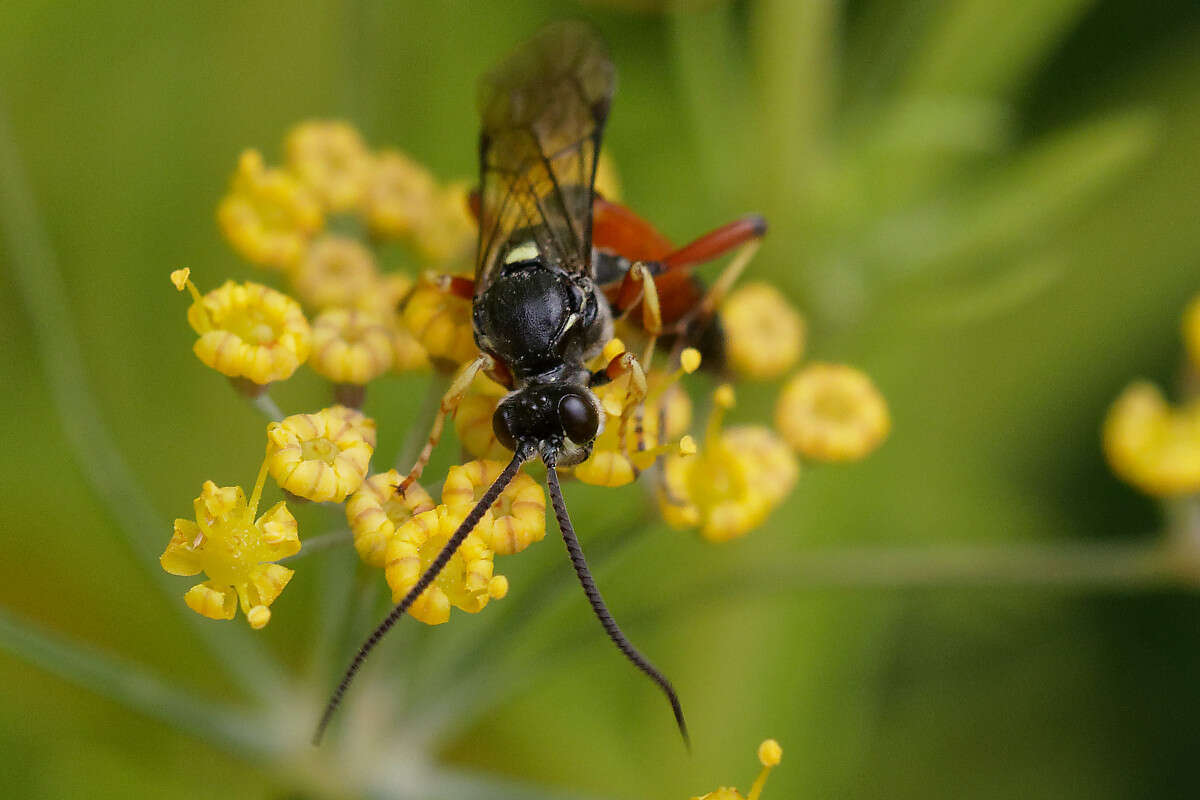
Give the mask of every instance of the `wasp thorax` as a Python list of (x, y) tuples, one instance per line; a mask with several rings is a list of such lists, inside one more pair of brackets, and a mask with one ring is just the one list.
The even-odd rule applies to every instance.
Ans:
[(600, 422), (599, 403), (588, 389), (570, 385), (548, 384), (538, 385), (534, 384), (511, 394), (500, 403), (493, 417), (493, 427), (499, 441), (506, 447), (515, 451), (518, 445), (551, 446), (560, 449), (572, 445), (579, 447), (589, 445), (597, 434)]

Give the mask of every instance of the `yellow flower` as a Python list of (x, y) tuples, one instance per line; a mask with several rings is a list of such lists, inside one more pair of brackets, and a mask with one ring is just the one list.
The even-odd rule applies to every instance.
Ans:
[(678, 528), (698, 527), (702, 536), (711, 542), (722, 542), (742, 536), (762, 523), (766, 517), (785, 497), (795, 483), (798, 468), (794, 457), (783, 442), (770, 430), (761, 426), (741, 426), (722, 430), (723, 413), (735, 403), (732, 388), (725, 384), (714, 393), (714, 409), (708, 422), (704, 443), (696, 455), (671, 455), (664, 459), (662, 481), (658, 494), (661, 513), (668, 524)]
[(347, 519), (354, 536), (354, 544), (362, 560), (370, 566), (385, 567), (386, 548), (396, 530), (414, 516), (434, 508), (433, 500), (421, 485), (414, 482), (402, 493), (397, 490), (402, 477), (394, 469), (372, 476), (348, 499), (345, 510)]
[(373, 254), (361, 243), (349, 237), (330, 234), (321, 237), (309, 246), (290, 273), (292, 285), (300, 299), (313, 308), (320, 309), (357, 305), (362, 297), (372, 295), (379, 287), (381, 277)]
[(293, 494), (316, 502), (341, 501), (360, 487), (366, 476), (375, 441), (375, 423), (358, 412), (341, 406), (335, 406), (313, 414), (297, 414), (267, 425), (267, 462), (271, 474), (282, 488)]
[(413, 243), (422, 258), (433, 265), (446, 265), (463, 260), (473, 251), (477, 234), (477, 227), (468, 207), (467, 200), (470, 184), (466, 182), (456, 182), (435, 192), (425, 215), (419, 218), (413, 229)]
[(440, 286), (437, 277), (425, 275), (408, 298), (403, 311), (403, 323), (432, 359), (450, 362), (451, 366), (469, 362), (478, 355), (473, 333), (471, 301), (453, 294)]
[(323, 224), (323, 214), (317, 198), (297, 179), (283, 170), (265, 168), (261, 154), (254, 150), (246, 150), (242, 154), (228, 194), (219, 202), (217, 213), (218, 221), (224, 235), (237, 252), (252, 263), (277, 268), (288, 268), (299, 259), (309, 239)]
[[(597, 437), (590, 457), (572, 470), (575, 477), (584, 483), (613, 487), (631, 483), (641, 471), (649, 468), (660, 455), (680, 449), (674, 442), (690, 427), (692, 414), (691, 401), (687, 395), (676, 383), (680, 374), (694, 371), (699, 366), (699, 354), (694, 358), (686, 355), (687, 366), (673, 375), (656, 371), (647, 376), (649, 393), (643, 405), (626, 417), (614, 412), (623, 407), (628, 390), (627, 381), (616, 381), (598, 390), (605, 413), (604, 428)], [(693, 443), (689, 437), (682, 450), (690, 452)]]
[(782, 758), (782, 749), (776, 740), (768, 739), (760, 744), (758, 751), (758, 757), (763, 768), (752, 786), (748, 795), (744, 798), (734, 787), (723, 787), (713, 792), (691, 798), (691, 800), (759, 800), (771, 769), (779, 764)]
[(499, 402), (508, 392), (504, 387), (480, 372), (460, 403), (454, 418), (455, 429), (460, 442), (465, 450), (476, 458), (495, 460), (507, 459), (511, 454), (498, 440), (494, 432), (493, 417)]
[[(451, 605), (473, 614), (482, 610), (490, 599), (502, 597), (507, 592), (507, 581), (494, 574), (494, 554), (485, 541), (491, 526), (490, 514), (486, 514), (474, 531), (468, 535), (440, 575), (420, 596), (408, 611), (413, 617), (429, 625), (441, 624), (449, 619)], [(399, 602), (416, 584), (469, 512), (469, 507), (440, 505), (433, 509), (416, 515), (399, 527), (389, 541), (386, 550), (385, 576), (392, 593), (393, 602)]]
[(729, 363), (734, 370), (752, 379), (767, 380), (779, 377), (798, 362), (803, 352), (806, 326), (802, 317), (778, 290), (766, 283), (757, 282), (745, 284), (731, 293), (721, 306)]
[(1103, 429), (1104, 450), (1114, 472), (1124, 480), (1150, 495), (1166, 497), (1200, 492), (1200, 400), (1194, 400), (1179, 408), (1171, 408), (1157, 387), (1147, 382), (1136, 382), (1125, 389), (1109, 410)]
[(300, 551), (297, 523), (282, 501), (255, 519), (266, 473), (265, 463), (248, 504), (241, 487), (219, 487), (207, 480), (194, 504), (195, 520), (176, 519), (171, 540), (160, 558), (163, 569), (172, 575), (191, 576), (204, 571), (210, 580), (192, 587), (185, 595), (185, 602), (194, 611), (212, 619), (233, 619), (239, 603), (250, 625), (257, 629), (267, 624), (271, 615), (269, 608), (292, 577), (294, 571), (273, 562)]
[(287, 134), (284, 144), (287, 166), (331, 211), (345, 211), (358, 205), (363, 197), (371, 166), (371, 157), (358, 131), (348, 123), (341, 121), (312, 120), (298, 124)]
[(346, 305), (366, 311), (371, 311), (386, 317), (397, 314), (402, 302), (414, 288), (415, 280), (408, 274), (400, 270), (376, 275), (374, 282), (363, 290), (350, 297)]
[(200, 336), (194, 346), (194, 352), (203, 363), (227, 376), (246, 378), (260, 385), (288, 378), (308, 356), (311, 336), (309, 325), (298, 303), (290, 297), (263, 285), (251, 282), (240, 284), (230, 281), (202, 296), (187, 276), (187, 270), (178, 270), (171, 276), (178, 289), (187, 288), (194, 298), (188, 312), (188, 322)]
[(1196, 296), (1189, 305), (1185, 313), (1183, 321), (1183, 336), (1186, 347), (1193, 369), (1200, 370), (1200, 296)]
[[(527, 474), (521, 473), (505, 489), (490, 509), (490, 527), (476, 529), (497, 555), (508, 555), (521, 552), (532, 543), (543, 540), (545, 534), (545, 497), (541, 486)], [(465, 464), (451, 467), (442, 489), (442, 502), (449, 507), (466, 513), (471, 509), (506, 466), (504, 462), (488, 460), (475, 460)]]
[(378, 315), (353, 309), (336, 308), (324, 311), (313, 321), (312, 338), (312, 353), (308, 362), (315, 372), (339, 384), (364, 384), (384, 373), (391, 367), (393, 358), (393, 334)]
[(805, 367), (785, 384), (776, 406), (776, 425), (789, 444), (804, 457), (818, 461), (841, 462), (862, 459), (882, 443), (890, 431), (890, 418), (886, 402), (867, 374), (849, 366), (837, 364), (815, 363)]
[(423, 220), (433, 205), (437, 189), (436, 180), (428, 170), (405, 155), (396, 151), (383, 151), (377, 155), (364, 198), (364, 209), (369, 226), (376, 235), (395, 238), (408, 235), (419, 222)]

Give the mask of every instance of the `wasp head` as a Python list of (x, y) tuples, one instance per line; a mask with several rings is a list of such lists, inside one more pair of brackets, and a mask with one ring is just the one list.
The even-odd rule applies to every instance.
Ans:
[(558, 464), (568, 466), (581, 462), (590, 455), (592, 444), (600, 428), (601, 412), (599, 401), (589, 389), (565, 383), (530, 384), (512, 393), (501, 402), (493, 417), (493, 429), (499, 441), (514, 452), (521, 448), (544, 453), (549, 449), (554, 453)]

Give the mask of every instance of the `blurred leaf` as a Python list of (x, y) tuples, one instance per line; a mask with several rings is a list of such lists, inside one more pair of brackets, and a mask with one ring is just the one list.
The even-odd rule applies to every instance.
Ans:
[(1006, 95), (1018, 86), (1057, 43), (1066, 31), (1092, 4), (1090, 0), (951, 0), (933, 23), (901, 90), (902, 95), (946, 94), (955, 95)]
[(63, 679), (143, 714), (202, 738), (218, 748), (249, 753), (261, 751), (269, 737), (249, 718), (210, 700), (188, 695), (139, 667), (41, 631), (0, 609), (0, 648)]

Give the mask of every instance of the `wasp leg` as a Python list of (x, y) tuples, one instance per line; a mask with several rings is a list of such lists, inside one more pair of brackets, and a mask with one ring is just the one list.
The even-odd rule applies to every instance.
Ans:
[(483, 354), (462, 367), (451, 382), (441, 401), (427, 440), (415, 463), (398, 486), (398, 491), (403, 492), (420, 477), (440, 439), (447, 418), (453, 416), (466, 393), (477, 375), (482, 371), (494, 369), (494, 360), (488, 354)]

